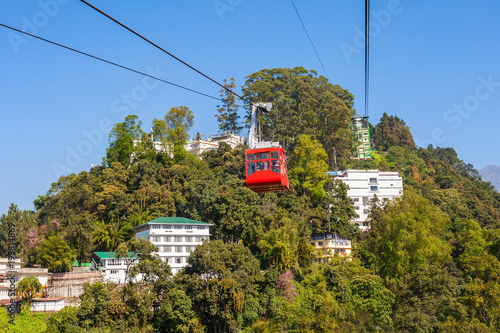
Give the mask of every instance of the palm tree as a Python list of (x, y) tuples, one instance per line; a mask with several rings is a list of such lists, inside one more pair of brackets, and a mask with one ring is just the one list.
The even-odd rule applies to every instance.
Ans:
[(124, 223), (120, 226), (116, 223), (111, 223), (107, 224), (103, 221), (99, 221), (96, 225), (93, 233), (92, 233), (94, 244), (95, 242), (97, 250), (107, 251), (111, 251), (116, 250), (119, 244), (125, 241), (126, 236), (130, 229), (130, 225), (128, 222)]
[(99, 221), (95, 226), (93, 233), (92, 232), (93, 241), (97, 249), (100, 250), (104, 251), (109, 250), (111, 243), (111, 239), (109, 233), (108, 227), (104, 221)]
[(19, 281), (17, 287), (17, 295), (21, 297), (29, 302), (39, 293), (42, 291), (43, 287), (36, 276), (27, 276)]

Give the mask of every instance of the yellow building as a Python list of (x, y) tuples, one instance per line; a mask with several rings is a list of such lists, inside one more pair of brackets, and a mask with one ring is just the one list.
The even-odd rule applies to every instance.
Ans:
[(351, 240), (349, 239), (330, 232), (325, 233), (320, 233), (312, 234), (310, 240), (310, 244), (314, 246), (317, 253), (317, 258), (313, 259), (312, 258), (312, 262), (329, 262), (332, 257), (336, 254), (341, 257), (345, 257), (350, 258), (352, 249), (351, 244)]

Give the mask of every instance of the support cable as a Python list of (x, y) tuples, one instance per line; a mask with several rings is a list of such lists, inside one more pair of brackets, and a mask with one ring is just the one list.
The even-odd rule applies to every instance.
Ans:
[(369, 35), (370, 13), (370, 0), (365, 0), (365, 116), (368, 116), (369, 98)]
[(98, 12), (121, 26), (134, 34), (155, 47), (162, 51), (191, 69), (203, 76), (224, 89), (230, 93), (236, 96), (252, 105), (254, 104), (236, 93), (205, 74), (164, 49), (150, 40), (135, 31), (99, 9), (91, 4), (84, 0), (79, 0)]
[(330, 80), (327, 72), (321, 60), (313, 42), (307, 30), (303, 21), (293, 0), (291, 0), (292, 6), (293, 6), (298, 17), (302, 25), (302, 27), (306, 34), (314, 51), (319, 62), (322, 68), (325, 73), (325, 74), (329, 81)]
[(95, 56), (90, 54), (64, 45), (29, 33), (23, 31), (0, 23), (0, 27), (1, 26), (26, 35), (43, 41), (66, 49), (80, 54), (112, 65), (135, 73), (160, 81), (191, 92), (213, 99), (220, 101), (224, 101), (222, 99), (185, 87), (168, 81), (152, 75), (130, 68), (108, 60)]

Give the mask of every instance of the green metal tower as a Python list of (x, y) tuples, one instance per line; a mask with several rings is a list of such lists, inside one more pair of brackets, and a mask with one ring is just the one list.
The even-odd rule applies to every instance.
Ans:
[(360, 160), (366, 160), (372, 158), (371, 150), (372, 150), (371, 144), (371, 140), (369, 131), (368, 116), (359, 116), (359, 115), (352, 118), (351, 125), (351, 130), (357, 142), (357, 146), (355, 154), (353, 158)]

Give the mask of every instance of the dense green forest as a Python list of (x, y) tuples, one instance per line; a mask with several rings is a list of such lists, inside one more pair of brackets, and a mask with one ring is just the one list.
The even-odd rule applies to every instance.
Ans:
[[(155, 150), (138, 116), (132, 115), (114, 126), (102, 165), (80, 173), (63, 176), (34, 201), (36, 211), (21, 211), (13, 203), (7, 214), (2, 215), (0, 227), (0, 257), (7, 255), (7, 224), (14, 223), (18, 242), (16, 255), (29, 265), (40, 264), (54, 272), (69, 271), (72, 261), (88, 262), (92, 251), (137, 251), (142, 262), (130, 274), (144, 274), (143, 282), (121, 286), (98, 283), (86, 286), (79, 308), (67, 308), (50, 316), (32, 315), (25, 311), (18, 316), (15, 325), (7, 325), (7, 315), (0, 311), (0, 331), (77, 332), (480, 332), (500, 332), (500, 194), (488, 183), (482, 182), (473, 166), (460, 160), (453, 148), (415, 147), (410, 130), (401, 118), (384, 114), (379, 123), (372, 125), (372, 139), (377, 151), (371, 161), (350, 160), (355, 142), (349, 128), (354, 98), (348, 91), (303, 68), (262, 70), (247, 77), (243, 92), (250, 101), (271, 101), (275, 111), (262, 118), (262, 132), (265, 139), (281, 142), (288, 152), (291, 192), (257, 194), (245, 187), (244, 168), (244, 145), (233, 149), (223, 142), (219, 149), (206, 152), (200, 161), (182, 148), (195, 119), (187, 106), (174, 107), (152, 122), (153, 137), (173, 152), (173, 156)], [(172, 277), (169, 266), (157, 259), (151, 244), (135, 238), (131, 228), (161, 216), (181, 216), (212, 223), (211, 238), (192, 253), (184, 270)], [(326, 177), (325, 171), (334, 169), (336, 162), (339, 169), (376, 169), (399, 172), (404, 182), (404, 196), (381, 207), (373, 204), (371, 231), (363, 233), (348, 223), (355, 213), (343, 182)], [(308, 241), (309, 234), (329, 230), (351, 238), (353, 245), (353, 260), (336, 257), (330, 263), (310, 263), (318, 255)], [(223, 104), (216, 111), (221, 130), (240, 130), (234, 96), (222, 91)]]

